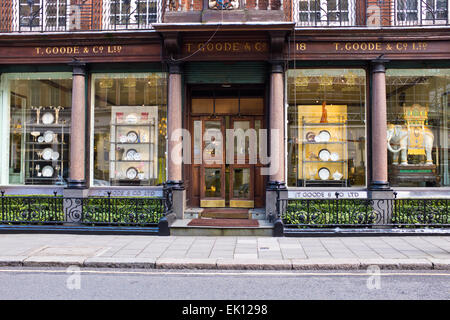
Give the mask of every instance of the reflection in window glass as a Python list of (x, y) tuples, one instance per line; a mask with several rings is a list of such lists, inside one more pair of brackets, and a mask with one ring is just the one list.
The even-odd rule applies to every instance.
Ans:
[(167, 120), (166, 74), (162, 73), (139, 73), (135, 74), (102, 74), (94, 75), (94, 118), (93, 185), (98, 186), (131, 185), (160, 185), (165, 181)]
[(36, 74), (6, 75), (6, 87), (4, 99), (4, 106), (9, 106), (9, 140), (7, 144), (9, 151), (4, 153), (2, 157), (9, 157), (9, 179), (6, 183), (13, 184), (44, 185), (65, 184), (69, 174), (69, 136), (71, 115), (72, 83), (71, 74), (50, 75)]
[(365, 71), (361, 69), (293, 69), (288, 71), (288, 185), (304, 187), (340, 187), (365, 186), (366, 182), (365, 147), (365, 96), (366, 84)]
[(394, 186), (427, 187), (450, 186), (448, 163), (449, 155), (449, 117), (450, 69), (389, 69), (386, 74), (387, 90), (388, 159), (389, 167), (389, 183)]

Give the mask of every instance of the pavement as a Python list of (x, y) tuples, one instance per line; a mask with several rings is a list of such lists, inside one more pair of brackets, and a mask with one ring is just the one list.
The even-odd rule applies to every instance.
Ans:
[(241, 237), (171, 236), (167, 237), (149, 236), (107, 235), (35, 234), (0, 234), (0, 266), (29, 267), (62, 267), (75, 266), (91, 268), (138, 268), (161, 269), (206, 269), (239, 270), (360, 270), (377, 265), (380, 269), (395, 270), (450, 270), (450, 236), (438, 236), (342, 237), (285, 238), (263, 237)]

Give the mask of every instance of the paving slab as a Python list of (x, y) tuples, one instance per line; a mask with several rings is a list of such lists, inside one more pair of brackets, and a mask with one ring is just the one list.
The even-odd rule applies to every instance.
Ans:
[(87, 257), (67, 256), (31, 256), (23, 261), (23, 266), (30, 267), (59, 267), (78, 266), (82, 266)]

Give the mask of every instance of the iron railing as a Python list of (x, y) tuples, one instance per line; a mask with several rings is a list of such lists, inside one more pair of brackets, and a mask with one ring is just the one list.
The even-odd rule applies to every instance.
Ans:
[(295, 0), (293, 7), (293, 19), (297, 27), (400, 27), (413, 26), (450, 25), (448, 2), (447, 0)]
[(111, 197), (110, 193), (108, 197), (98, 197), (76, 198), (59, 196), (55, 192), (54, 196), (7, 196), (1, 191), (0, 204), (0, 224), (36, 224), (40, 225), (57, 224), (66, 224), (64, 223), (88, 225), (131, 226), (156, 226), (162, 217), (169, 213), (172, 207), (171, 194), (170, 190), (164, 192), (164, 197), (152, 198)]
[(290, 228), (368, 228), (384, 226), (395, 228), (423, 228), (450, 227), (450, 199), (337, 199), (284, 199), (279, 196), (277, 205), (278, 217), (282, 220), (285, 227)]
[(136, 29), (152, 29), (154, 23), (162, 22), (162, 12), (164, 0), (106, 0), (100, 1), (96, 0), (88, 1), (78, 0), (74, 1), (68, 0), (11, 0), (2, 4), (0, 22), (0, 32), (50, 32), (73, 31), (106, 31)]

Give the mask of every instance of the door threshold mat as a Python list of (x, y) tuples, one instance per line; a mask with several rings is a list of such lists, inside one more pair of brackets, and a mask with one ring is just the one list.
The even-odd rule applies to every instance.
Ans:
[(201, 226), (222, 227), (259, 227), (259, 225), (258, 220), (246, 219), (194, 219), (188, 223), (188, 226)]

